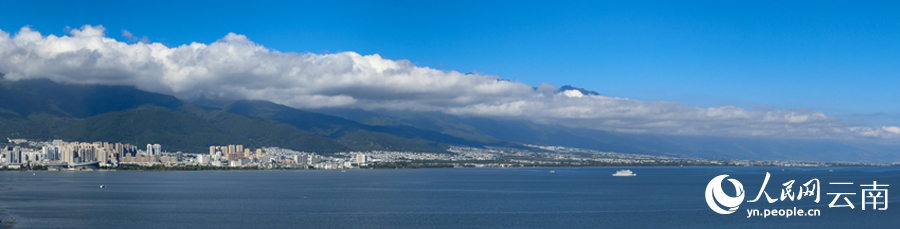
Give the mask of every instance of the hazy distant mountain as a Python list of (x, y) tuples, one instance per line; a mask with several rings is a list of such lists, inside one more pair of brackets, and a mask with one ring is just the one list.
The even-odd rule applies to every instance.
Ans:
[(471, 141), (409, 126), (386, 127), (366, 125), (338, 117), (304, 111), (264, 101), (227, 101), (207, 99), (197, 103), (220, 108), (204, 108), (183, 102), (172, 96), (141, 91), (132, 87), (58, 84), (48, 80), (25, 80), (16, 82), (0, 81), (0, 137), (43, 139), (62, 139), (82, 141), (104, 141), (137, 144), (158, 143), (166, 146), (168, 150), (178, 150), (203, 153), (208, 145), (241, 144), (251, 147), (276, 146), (298, 150), (326, 153), (350, 150), (385, 150), (435, 152), (446, 152), (449, 144), (474, 146), (479, 147), (487, 144), (507, 146), (518, 146), (512, 143)]
[(108, 112), (135, 108), (145, 104), (151, 104), (164, 107), (174, 108), (182, 105), (181, 101), (171, 96), (164, 95), (137, 90), (132, 87), (84, 85), (70, 85), (58, 84), (48, 80), (34, 80), (10, 81), (0, 80), (0, 137), (21, 138), (36, 138), (43, 139), (58, 138), (60, 130), (82, 118)]
[[(311, 133), (291, 125), (261, 118), (254, 118), (219, 109), (207, 109), (185, 103), (171, 96), (137, 90), (132, 87), (58, 84), (48, 80), (28, 80), (15, 82), (3, 81), (0, 85), (0, 137), (43, 139), (62, 139), (82, 141), (98, 141), (121, 142), (141, 145), (151, 143), (158, 143), (173, 151), (178, 150), (202, 154), (208, 145), (241, 144), (251, 147), (276, 146), (298, 150), (326, 153), (350, 150), (410, 150), (434, 152), (445, 152), (446, 144), (424, 140), (415, 136), (401, 137), (377, 131), (380, 127), (359, 130), (343, 134), (334, 140)], [(352, 121), (320, 114), (309, 114), (313, 119), (306, 120), (314, 127), (352, 125)], [(298, 126), (314, 129), (296, 122)], [(240, 103), (231, 108), (238, 110)]]
[(372, 125), (411, 125), (421, 128), (468, 139), (494, 139), (502, 141), (544, 145), (553, 145), (584, 148), (605, 151), (669, 156), (731, 159), (782, 160), (872, 162), (891, 162), (900, 161), (900, 146), (868, 144), (857, 144), (815, 140), (795, 140), (752, 138), (738, 138), (615, 133), (595, 129), (566, 127), (558, 125), (542, 124), (524, 120), (502, 120), (472, 117), (461, 117), (431, 112), (366, 111), (358, 109), (319, 109), (314, 111), (337, 116)]
[[(450, 145), (523, 147), (520, 143), (574, 147), (626, 153), (712, 158), (774, 160), (900, 162), (900, 146), (826, 141), (628, 134), (537, 123), (529, 121), (456, 116), (435, 112), (388, 111), (335, 108), (306, 111), (264, 101), (232, 101), (209, 99), (191, 101), (200, 106), (183, 102), (171, 96), (137, 90), (132, 87), (58, 84), (48, 80), (30, 80), (14, 82), (0, 80), (0, 137), (40, 139), (65, 139), (69, 140), (122, 142), (140, 145), (159, 143), (171, 151), (180, 150), (193, 153), (205, 153), (208, 145), (243, 144), (249, 147), (276, 146), (298, 150), (324, 153), (351, 150), (384, 150), (442, 152)], [(585, 94), (599, 93), (565, 85), (561, 90), (578, 90)]]

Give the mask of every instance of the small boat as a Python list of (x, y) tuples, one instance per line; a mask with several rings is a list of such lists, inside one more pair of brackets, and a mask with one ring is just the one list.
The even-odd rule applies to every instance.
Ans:
[(341, 172), (344, 173), (342, 172), (346, 172), (346, 170), (342, 170)]
[(829, 172), (833, 172), (833, 170), (829, 170)]
[(614, 176), (620, 176), (624, 177), (629, 176), (635, 176), (637, 175), (630, 170), (620, 170), (615, 173), (611, 175)]
[(554, 170), (552, 170), (548, 172), (552, 173), (556, 173), (555, 172)]
[(105, 188), (105, 185), (100, 185), (101, 190), (102, 189)]

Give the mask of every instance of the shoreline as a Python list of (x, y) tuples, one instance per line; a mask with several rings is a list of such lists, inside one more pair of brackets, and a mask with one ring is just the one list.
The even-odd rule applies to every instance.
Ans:
[(162, 166), (146, 167), (134, 167), (126, 169), (65, 169), (51, 170), (13, 169), (2, 169), (0, 172), (106, 172), (121, 171), (154, 172), (189, 171), (299, 171), (303, 170), (318, 171), (343, 170), (400, 169), (458, 169), (481, 168), (502, 168), (506, 169), (513, 168), (610, 168), (643, 167), (772, 167), (795, 168), (820, 168), (859, 167), (885, 167), (900, 166), (896, 164), (829, 164), (817, 166), (809, 165), (794, 166), (788, 165), (719, 165), (715, 164), (671, 165), (633, 165), (592, 165), (570, 166), (548, 165), (543, 166), (539, 165), (533, 166), (462, 166), (420, 166), (398, 167), (368, 167), (356, 168), (334, 169), (311, 169), (289, 168), (261, 168), (239, 167), (208, 167), (178, 166), (166, 167)]

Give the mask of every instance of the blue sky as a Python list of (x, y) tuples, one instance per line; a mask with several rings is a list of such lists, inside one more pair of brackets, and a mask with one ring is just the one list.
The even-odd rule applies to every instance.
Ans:
[(44, 34), (64, 35), (65, 26), (77, 28), (87, 24), (105, 26), (108, 36), (125, 41), (121, 29), (173, 47), (192, 42), (211, 43), (231, 32), (244, 35), (254, 42), (282, 52), (324, 52), (353, 51), (364, 55), (377, 53), (388, 59), (407, 59), (419, 66), (464, 72), (475, 71), (535, 85), (545, 82), (558, 86), (569, 84), (597, 91), (604, 95), (631, 98), (646, 101), (671, 101), (702, 107), (732, 105), (753, 110), (755, 105), (767, 105), (777, 109), (808, 108), (841, 118), (850, 123), (873, 125), (900, 125), (900, 97), (897, 92), (900, 78), (900, 4), (893, 2), (870, 2), (862, 5), (845, 2), (698, 2), (676, 3), (669, 1), (583, 2), (558, 3), (513, 1), (433, 2), (410, 1), (406, 2), (271, 1), (227, 2), (155, 1), (151, 2), (121, 1), (72, 2), (66, 1), (8, 1), (0, 4), (0, 29), (12, 33), (27, 25)]

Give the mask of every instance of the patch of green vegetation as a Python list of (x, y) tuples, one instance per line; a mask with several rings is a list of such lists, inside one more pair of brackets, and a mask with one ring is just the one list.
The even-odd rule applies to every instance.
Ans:
[(145, 105), (138, 108), (98, 115), (79, 121), (61, 130), (60, 134), (63, 138), (78, 141), (95, 141), (118, 142), (133, 144), (138, 146), (155, 143), (162, 144), (167, 151), (181, 151), (189, 153), (206, 153), (209, 145), (241, 144), (251, 148), (274, 146), (295, 150), (328, 153), (342, 151), (348, 149), (335, 141), (306, 132), (286, 124), (238, 115), (220, 110), (206, 111), (196, 111), (199, 116), (185, 113), (153, 105)]

